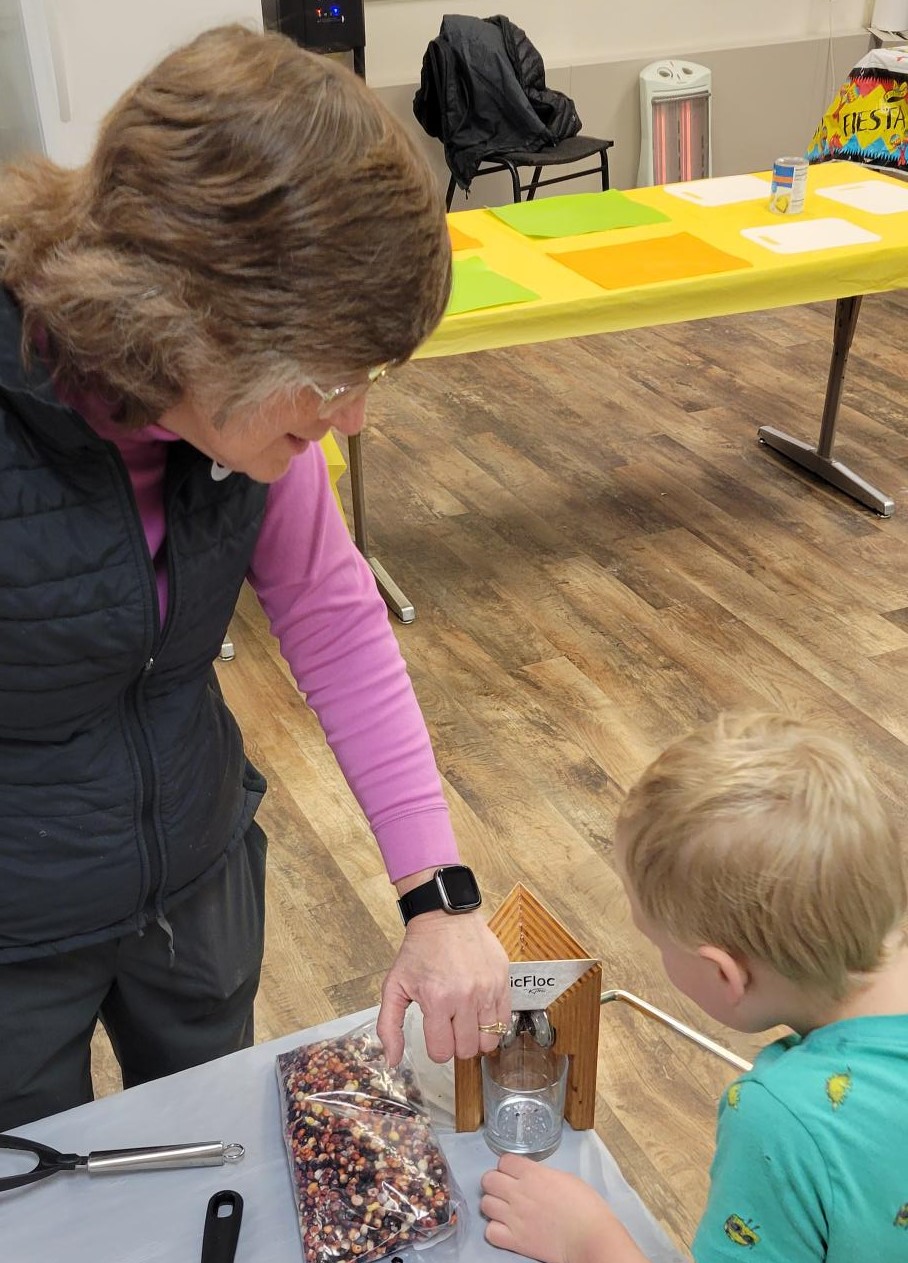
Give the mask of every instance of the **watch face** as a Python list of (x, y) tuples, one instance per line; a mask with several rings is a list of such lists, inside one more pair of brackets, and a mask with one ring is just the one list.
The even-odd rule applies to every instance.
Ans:
[(468, 911), (479, 907), (481, 903), (481, 895), (474, 874), (469, 867), (462, 865), (450, 865), (437, 870), (436, 881), (446, 906), (452, 911)]

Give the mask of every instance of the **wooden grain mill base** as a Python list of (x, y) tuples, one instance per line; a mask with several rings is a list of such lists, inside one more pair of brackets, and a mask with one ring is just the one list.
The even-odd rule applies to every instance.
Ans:
[[(601, 963), (596, 962), (548, 1007), (548, 1017), (555, 1030), (554, 1051), (568, 1055), (569, 1065), (564, 1118), (577, 1130), (594, 1127), (600, 998), (602, 983)], [(516, 884), (489, 920), (489, 925), (504, 947), (511, 962), (586, 959), (590, 956), (546, 907), (523, 884)], [(483, 1120), (481, 1057), (455, 1061), (455, 1124), (457, 1132), (478, 1130)]]

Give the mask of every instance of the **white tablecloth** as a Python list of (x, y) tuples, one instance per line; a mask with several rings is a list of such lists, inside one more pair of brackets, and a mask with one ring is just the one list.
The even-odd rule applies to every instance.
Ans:
[[(0, 1195), (0, 1260), (5, 1263), (163, 1263), (198, 1263), (207, 1199), (221, 1188), (239, 1191), (246, 1202), (235, 1263), (303, 1263), (300, 1236), (282, 1136), (274, 1061), (276, 1053), (316, 1039), (334, 1036), (372, 1016), (365, 1012), (298, 1033), (17, 1129), (18, 1133), (70, 1152), (207, 1140), (238, 1141), (247, 1148), (243, 1162), (230, 1166), (88, 1178), (84, 1173), (63, 1173), (33, 1186)], [(594, 1132), (574, 1132), (566, 1125), (563, 1143), (549, 1164), (578, 1173), (605, 1194), (652, 1263), (683, 1263), (680, 1257), (622, 1176), (613, 1160)], [(420, 1263), (504, 1263), (515, 1256), (493, 1249), (483, 1239), (484, 1222), (478, 1212), (480, 1175), (496, 1161), (480, 1134), (459, 1134), (439, 1128), (439, 1136), (468, 1207), (466, 1222), (458, 1238), (419, 1252)]]

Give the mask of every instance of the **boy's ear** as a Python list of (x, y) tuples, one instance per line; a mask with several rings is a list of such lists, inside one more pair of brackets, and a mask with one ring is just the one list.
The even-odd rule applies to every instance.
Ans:
[(744, 963), (736, 959), (724, 949), (709, 945), (701, 945), (697, 950), (697, 955), (711, 966), (715, 972), (716, 978), (723, 990), (729, 1003), (734, 1006), (742, 1001), (751, 983), (751, 974)]

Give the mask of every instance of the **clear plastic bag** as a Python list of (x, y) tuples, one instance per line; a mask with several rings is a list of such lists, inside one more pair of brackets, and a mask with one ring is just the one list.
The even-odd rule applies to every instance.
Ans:
[(408, 1059), (392, 1071), (384, 1060), (373, 1022), (338, 1038), (305, 1045), (277, 1056), (276, 1065), (281, 1098), (283, 1129), (295, 1194), (306, 1263), (370, 1263), (450, 1235), (458, 1218), (455, 1189), (446, 1160), (429, 1121), (415, 1075)]

